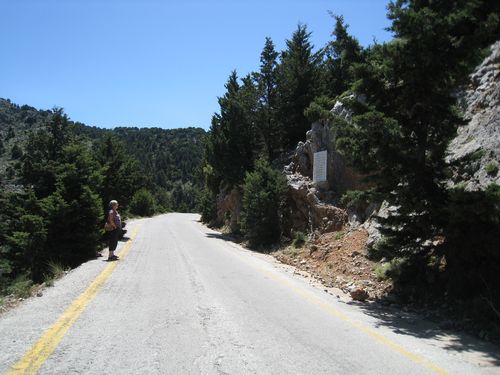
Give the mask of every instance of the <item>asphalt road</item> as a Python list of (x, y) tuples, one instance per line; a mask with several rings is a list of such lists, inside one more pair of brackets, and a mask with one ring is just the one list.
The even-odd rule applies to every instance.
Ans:
[(119, 244), (120, 262), (108, 263), (101, 258), (84, 264), (56, 282), (54, 287), (46, 289), (43, 296), (30, 299), (14, 309), (0, 316), (0, 373), (81, 374), (425, 374), (431, 373), (476, 374), (500, 373), (500, 356), (497, 348), (464, 336), (445, 335), (429, 323), (393, 310), (353, 304), (312, 284), (306, 279), (293, 274), (291, 269), (276, 262), (271, 257), (246, 250), (201, 225), (196, 214), (168, 214), (149, 219), (137, 220), (129, 225), (130, 240)]

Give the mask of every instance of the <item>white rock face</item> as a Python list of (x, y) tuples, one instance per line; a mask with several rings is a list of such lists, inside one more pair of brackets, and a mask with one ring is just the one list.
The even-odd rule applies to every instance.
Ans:
[(500, 40), (491, 47), (491, 54), (475, 70), (471, 76), (470, 84), (464, 96), (465, 118), (469, 123), (459, 128), (457, 136), (449, 145), (447, 160), (454, 168), (455, 180), (464, 182), (468, 191), (481, 190), (493, 183), (500, 184), (500, 173), (494, 171), (500, 169)]

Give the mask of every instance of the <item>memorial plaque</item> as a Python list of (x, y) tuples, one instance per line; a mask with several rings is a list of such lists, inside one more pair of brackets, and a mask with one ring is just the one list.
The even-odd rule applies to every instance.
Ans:
[(314, 153), (313, 168), (313, 181), (314, 183), (327, 181), (327, 151), (325, 150), (326, 151), (322, 151)]

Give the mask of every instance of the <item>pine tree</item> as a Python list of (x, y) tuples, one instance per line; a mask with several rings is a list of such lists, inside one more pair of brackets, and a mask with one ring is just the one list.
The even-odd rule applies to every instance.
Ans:
[(304, 111), (319, 92), (319, 71), (320, 53), (313, 53), (313, 46), (310, 41), (311, 34), (305, 25), (299, 25), (297, 29), (293, 34), (291, 39), (286, 41), (287, 49), (282, 52), (278, 78), (278, 114), (281, 127), (285, 134), (285, 143), (286, 147), (295, 147), (298, 141), (305, 140), (305, 134), (310, 127), (308, 120), (304, 117)]
[(98, 146), (96, 154), (97, 159), (101, 167), (101, 172), (103, 176), (102, 187), (100, 193), (104, 212), (107, 212), (109, 201), (113, 199), (119, 201), (125, 211), (135, 192), (144, 187), (146, 183), (141, 172), (137, 161), (126, 153), (124, 145), (112, 136), (107, 136)]
[(265, 146), (267, 155), (270, 160), (274, 159), (283, 147), (283, 132), (278, 121), (277, 114), (277, 101), (278, 93), (277, 89), (278, 69), (278, 59), (279, 54), (275, 49), (274, 44), (271, 38), (266, 38), (265, 45), (261, 54), (260, 61), (260, 71), (257, 75), (258, 84), (261, 96), (258, 105), (258, 128), (262, 136)]
[(367, 62), (356, 67), (357, 82), (354, 87), (356, 92), (365, 96), (367, 105), (354, 118), (354, 124), (345, 126), (339, 135), (339, 144), (351, 157), (355, 165), (364, 172), (369, 172), (376, 182), (378, 190), (398, 211), (383, 222), (385, 245), (381, 247), (395, 256), (409, 258), (408, 265), (414, 268), (414, 275), (425, 275), (421, 270), (426, 267), (432, 254), (439, 254), (441, 250), (435, 239), (442, 235), (447, 219), (447, 204), (449, 197), (445, 183), (445, 168), (444, 153), (449, 142), (462, 120), (456, 107), (456, 92), (466, 81), (471, 70), (478, 62), (482, 55), (481, 51), (499, 35), (498, 5), (488, 1), (455, 1), (437, 2), (401, 0), (389, 4), (389, 15), (396, 38), (388, 43), (374, 46), (369, 50)]
[(204, 172), (212, 191), (217, 192), (221, 183), (231, 187), (240, 184), (243, 180), (246, 172), (253, 168), (255, 148), (255, 116), (258, 93), (249, 76), (243, 78), (243, 86), (239, 85), (237, 74), (233, 70), (225, 86), (227, 91), (224, 96), (219, 98), (220, 112), (212, 117), (212, 124), (205, 143), (205, 161)]
[(242, 219), (242, 230), (252, 247), (272, 244), (278, 242), (281, 234), (281, 210), (286, 189), (286, 184), (284, 176), (279, 172), (272, 169), (265, 160), (257, 160), (254, 172), (247, 173), (244, 183), (243, 188)]
[(361, 63), (363, 59), (363, 53), (362, 48), (354, 37), (348, 34), (348, 26), (344, 21), (342, 16), (331, 14), (335, 21), (335, 27), (332, 33), (334, 40), (328, 43), (325, 49), (325, 59), (323, 65), (323, 73), (322, 88), (323, 94), (331, 98), (335, 98), (348, 90), (351, 86), (354, 80), (353, 68), (354, 64)]

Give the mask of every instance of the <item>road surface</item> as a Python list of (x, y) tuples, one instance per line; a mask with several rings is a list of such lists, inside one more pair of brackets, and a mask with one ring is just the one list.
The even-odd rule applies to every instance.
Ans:
[(137, 220), (129, 225), (130, 240), (119, 244), (120, 261), (109, 263), (99, 259), (91, 261), (70, 272), (42, 295), (26, 301), (16, 308), (0, 316), (0, 374), (32, 373), (49, 374), (406, 374), (480, 374), (499, 373), (500, 357), (496, 348), (466, 337), (443, 335), (432, 324), (402, 315), (395, 310), (381, 310), (366, 304), (352, 304), (311, 284), (268, 256), (246, 250), (200, 224), (198, 214), (168, 214), (149, 219)]

